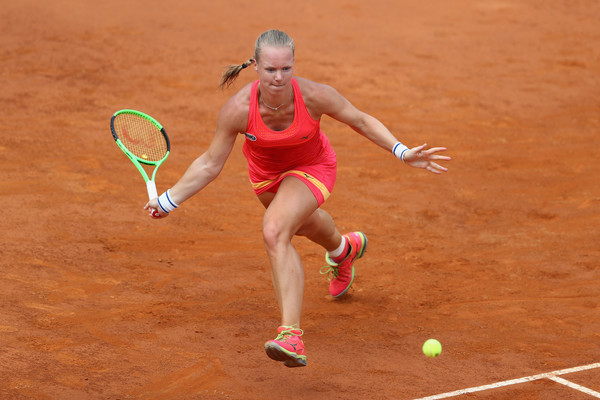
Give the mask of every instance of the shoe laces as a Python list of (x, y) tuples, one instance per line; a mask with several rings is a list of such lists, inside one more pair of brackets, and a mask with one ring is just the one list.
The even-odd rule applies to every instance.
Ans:
[(337, 278), (339, 274), (339, 263), (335, 263), (331, 258), (327, 252), (325, 258), (328, 265), (324, 266), (320, 268), (320, 274), (325, 275), (327, 275), (327, 279), (330, 281)]
[(286, 329), (281, 331), (278, 335), (275, 340), (279, 340), (292, 336), (302, 336), (304, 332), (303, 331), (302, 329), (297, 328), (293, 326), (281, 326)]

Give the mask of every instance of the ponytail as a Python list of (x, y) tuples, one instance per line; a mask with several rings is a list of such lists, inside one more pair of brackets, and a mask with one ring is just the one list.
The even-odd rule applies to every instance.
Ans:
[(251, 65), (255, 62), (255, 58), (250, 58), (246, 62), (239, 65), (230, 65), (226, 67), (221, 77), (221, 81), (219, 86), (223, 89), (229, 87), (237, 78), (241, 71)]

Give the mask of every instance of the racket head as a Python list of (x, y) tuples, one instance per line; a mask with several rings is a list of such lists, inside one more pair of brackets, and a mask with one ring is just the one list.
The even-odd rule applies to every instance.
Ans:
[(118, 145), (131, 159), (143, 164), (158, 166), (167, 158), (170, 152), (170, 141), (163, 126), (154, 118), (142, 112), (129, 109), (123, 109), (114, 113), (111, 119), (111, 129), (113, 137)]

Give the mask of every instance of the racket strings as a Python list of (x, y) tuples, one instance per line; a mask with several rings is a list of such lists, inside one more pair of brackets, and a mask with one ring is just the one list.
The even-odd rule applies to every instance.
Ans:
[(114, 121), (114, 128), (122, 144), (132, 153), (138, 157), (148, 161), (159, 161), (165, 156), (168, 150), (166, 140), (164, 136), (157, 126), (149, 120), (140, 116), (132, 114), (119, 114)]

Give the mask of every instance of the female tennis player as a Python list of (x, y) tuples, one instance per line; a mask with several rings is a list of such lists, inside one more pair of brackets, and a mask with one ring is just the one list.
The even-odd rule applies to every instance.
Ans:
[(255, 44), (254, 56), (242, 64), (230, 66), (222, 76), (221, 87), (229, 86), (242, 70), (254, 64), (258, 79), (242, 88), (225, 103), (219, 112), (215, 134), (207, 150), (191, 164), (179, 181), (170, 189), (146, 204), (145, 209), (158, 209), (160, 219), (205, 187), (219, 175), (239, 135), (244, 135), (243, 151), (248, 163), (250, 181), (259, 199), (266, 209), (263, 220), (262, 232), (267, 253), (271, 263), (272, 279), (281, 314), (281, 321), (276, 338), (265, 343), (265, 349), (269, 357), (289, 367), (305, 366), (307, 362), (300, 326), (304, 284), (304, 273), (300, 258), (291, 242), (293, 235), (304, 236), (326, 249), (326, 265), (320, 272), (328, 276), (330, 294), (336, 298), (345, 294), (353, 282), (355, 274), (354, 262), (363, 255), (367, 246), (367, 236), (361, 232), (340, 233), (330, 215), (320, 207), (331, 193), (336, 179), (336, 156), (327, 138), (320, 128), (321, 115), (327, 115), (347, 125), (408, 165), (439, 174), (448, 170), (435, 161), (447, 161), (451, 158), (439, 154), (447, 149), (441, 147), (427, 148), (426, 144), (411, 148), (405, 146), (377, 119), (357, 109), (343, 96), (330, 86), (294, 76), (294, 42), (287, 34), (278, 30), (269, 30), (260, 35)]

